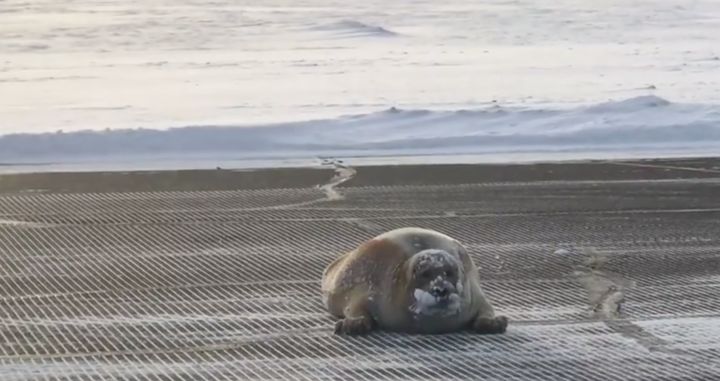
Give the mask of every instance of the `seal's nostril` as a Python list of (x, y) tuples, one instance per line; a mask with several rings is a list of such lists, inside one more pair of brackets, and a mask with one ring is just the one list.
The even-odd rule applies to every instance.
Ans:
[(443, 287), (433, 287), (432, 290), (432, 294), (437, 297), (446, 297), (449, 293), (448, 289)]

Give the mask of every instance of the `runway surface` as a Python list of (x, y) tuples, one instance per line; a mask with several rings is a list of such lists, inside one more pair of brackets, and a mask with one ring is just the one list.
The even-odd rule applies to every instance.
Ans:
[[(714, 159), (518, 165), (456, 165), (264, 170), (260, 171), (179, 171), (132, 173), (21, 174), (0, 176), (0, 380), (238, 380), (255, 379), (310, 380), (478, 379), (487, 380), (709, 380), (720, 377), (720, 162)], [(447, 233), (464, 243), (480, 268), (483, 284), (497, 311), (511, 318), (507, 334), (482, 336), (465, 333), (437, 336), (419, 336), (379, 333), (357, 339), (333, 336), (333, 320), (322, 308), (318, 287), (323, 268), (335, 257), (378, 233), (402, 226), (419, 226)]]

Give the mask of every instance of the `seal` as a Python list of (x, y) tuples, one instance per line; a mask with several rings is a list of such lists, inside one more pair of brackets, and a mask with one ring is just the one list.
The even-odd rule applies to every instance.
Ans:
[(335, 334), (358, 335), (366, 334), (375, 329), (397, 332), (421, 334), (441, 334), (467, 330), (482, 334), (497, 334), (506, 332), (508, 317), (496, 316), (493, 308), (481, 288), (478, 270), (465, 248), (456, 240), (437, 231), (410, 227), (389, 231), (363, 243), (354, 250), (342, 255), (327, 266), (323, 273), (321, 289), (323, 303), (331, 315), (339, 319), (335, 325)]

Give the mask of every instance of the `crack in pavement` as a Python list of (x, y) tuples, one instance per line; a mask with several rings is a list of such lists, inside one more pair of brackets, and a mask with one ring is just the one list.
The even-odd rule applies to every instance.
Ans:
[(622, 304), (625, 302), (625, 289), (634, 286), (635, 283), (617, 274), (602, 269), (609, 262), (609, 258), (593, 249), (586, 249), (584, 252), (585, 257), (583, 261), (579, 266), (575, 266), (573, 274), (586, 291), (589, 303), (591, 307), (592, 317), (600, 319), (614, 319), (622, 316), (621, 311)]
[(348, 181), (357, 175), (357, 171), (353, 168), (345, 165), (340, 161), (334, 160), (325, 163), (332, 165), (335, 170), (335, 174), (328, 183), (318, 186), (325, 194), (328, 200), (341, 200), (345, 197), (335, 188), (343, 183)]
[(649, 350), (658, 350), (667, 345), (665, 341), (653, 335), (627, 319), (623, 319), (622, 306), (625, 301), (625, 290), (634, 286), (634, 282), (620, 275), (602, 269), (611, 261), (608, 257), (591, 248), (583, 250), (584, 259), (581, 264), (575, 267), (573, 274), (586, 291), (590, 308), (591, 318), (602, 320), (610, 328), (626, 337), (630, 338)]
[(634, 162), (622, 162), (606, 161), (607, 164), (622, 166), (645, 168), (661, 169), (682, 171), (697, 172), (705, 173), (720, 174), (720, 170), (704, 168), (688, 167), (677, 166), (671, 165), (653, 164), (649, 164)]
[[(683, 357), (715, 367), (710, 361), (706, 361), (683, 349), (671, 348), (671, 343), (647, 331), (623, 315), (622, 306), (625, 301), (625, 290), (635, 286), (635, 282), (620, 275), (603, 269), (610, 261), (608, 257), (589, 247), (580, 254), (584, 256), (582, 263), (578, 266), (574, 266), (573, 274), (586, 291), (590, 307), (591, 318), (601, 321), (609, 328), (615, 332), (632, 340), (651, 352), (658, 352)], [(571, 252), (564, 250), (555, 252), (565, 255)]]
[(301, 202), (269, 206), (237, 209), (244, 211), (255, 211), (278, 210), (282, 210), (299, 208), (311, 206), (329, 201), (340, 200), (344, 199), (344, 197), (338, 190), (334, 189), (339, 185), (353, 178), (357, 172), (354, 168), (344, 165), (340, 162), (336, 161), (329, 161), (322, 164), (330, 164), (334, 166), (335, 170), (334, 176), (325, 184), (318, 185), (315, 187), (323, 191), (325, 197)]

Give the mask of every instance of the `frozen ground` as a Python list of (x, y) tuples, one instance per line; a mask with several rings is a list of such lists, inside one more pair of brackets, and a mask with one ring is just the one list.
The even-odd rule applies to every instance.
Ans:
[[(713, 1), (570, 1), (540, 2), (530, 0), (359, 2), (321, 0), (281, 1), (227, 1), (159, 0), (136, 2), (78, 0), (2, 0), (0, 8), (0, 134), (31, 133), (53, 134), (0, 137), (0, 163), (84, 165), (98, 158), (135, 167), (151, 162), (156, 166), (248, 165), (248, 159), (295, 162), (318, 156), (368, 156), (394, 161), (398, 155), (480, 154), (483, 160), (603, 157), (689, 155), (717, 152), (720, 142), (720, 36), (720, 3)], [(138, 129), (147, 130), (73, 134), (77, 130)], [(231, 130), (206, 126), (243, 126), (251, 129)], [(163, 130), (174, 127), (191, 127), (163, 133), (148, 130)]]

